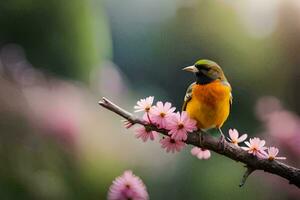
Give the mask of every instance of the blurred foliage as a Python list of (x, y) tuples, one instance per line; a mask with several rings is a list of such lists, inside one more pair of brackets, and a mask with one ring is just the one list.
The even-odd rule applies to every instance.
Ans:
[[(157, 100), (170, 101), (180, 109), (186, 88), (194, 80), (190, 74), (182, 72), (181, 68), (192, 64), (200, 58), (208, 58), (220, 64), (232, 86), (234, 99), (233, 108), (229, 119), (222, 128), (225, 134), (229, 128), (236, 128), (242, 133), (266, 137), (268, 145), (277, 144), (288, 163), (299, 164), (298, 148), (292, 148), (299, 139), (294, 140), (291, 144), (275, 137), (271, 130), (275, 123), (284, 134), (290, 132), (297, 138), (300, 111), (299, 96), (299, 33), (300, 3), (295, 0), (246, 0), (242, 1), (226, 0), (128, 0), (124, 1), (110, 0), (51, 0), (47, 1), (31, 0), (0, 1), (0, 159), (0, 199), (105, 199), (107, 191), (113, 179), (127, 169), (131, 169), (142, 178), (148, 189), (151, 199), (298, 199), (300, 192), (278, 177), (258, 172), (251, 175), (244, 188), (240, 189), (238, 185), (244, 169), (241, 165), (216, 154), (208, 161), (200, 161), (190, 155), (189, 148), (175, 155), (165, 153), (157, 142), (143, 143), (127, 133), (132, 131), (124, 130), (117, 116), (97, 106), (98, 97), (105, 95), (129, 110), (140, 97), (154, 95)], [(275, 96), (283, 103), (282, 110), (293, 119), (285, 120), (279, 117), (277, 112), (272, 113), (272, 123), (257, 118), (254, 108), (257, 100), (266, 95)], [(292, 129), (279, 123), (294, 124)], [(266, 103), (261, 107), (261, 112), (270, 104)]]
[(29, 60), (33, 65), (58, 75), (71, 78), (78, 78), (84, 80), (88, 80), (90, 70), (103, 59), (107, 59), (111, 56), (110, 39), (107, 22), (102, 5), (102, 2), (85, 0), (75, 0), (71, 1), (63, 0), (51, 0), (47, 1), (31, 0), (12, 0), (10, 1), (4, 1), (0, 2), (0, 25), (1, 29), (0, 36), (0, 44), (15, 43), (22, 45), (25, 49)]

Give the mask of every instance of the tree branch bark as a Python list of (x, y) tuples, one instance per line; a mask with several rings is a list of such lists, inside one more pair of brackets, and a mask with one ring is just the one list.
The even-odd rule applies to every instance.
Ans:
[[(224, 146), (220, 148), (219, 141), (218, 139), (208, 134), (201, 132), (202, 140), (200, 144), (200, 131), (194, 132), (188, 134), (188, 138), (184, 143), (211, 150), (217, 153), (225, 156), (233, 160), (241, 162), (245, 164), (247, 168), (242, 180), (240, 186), (244, 185), (247, 178), (253, 171), (258, 170), (262, 170), (270, 173), (275, 174), (288, 180), (290, 184), (292, 184), (300, 188), (300, 169), (287, 165), (281, 162), (275, 161), (270, 161), (266, 159), (260, 159), (250, 154), (246, 151), (239, 147), (229, 142), (225, 141)], [(159, 132), (164, 135), (168, 136), (168, 131), (164, 129), (160, 129), (153, 125), (149, 125), (142, 120), (133, 116), (131, 113), (125, 110), (103, 97), (102, 101), (99, 101), (99, 105), (119, 115), (127, 120), (133, 124), (139, 124), (144, 126), (149, 129)]]

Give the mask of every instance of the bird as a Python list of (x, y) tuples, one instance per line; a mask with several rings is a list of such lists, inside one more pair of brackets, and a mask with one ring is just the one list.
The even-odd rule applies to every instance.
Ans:
[(186, 111), (190, 118), (196, 120), (198, 129), (206, 132), (211, 129), (216, 128), (220, 133), (221, 137), (220, 142), (223, 143), (225, 139), (225, 137), (221, 129), (224, 123), (227, 119), (230, 113), (231, 108), (233, 99), (231, 86), (226, 77), (222, 69), (216, 62), (206, 59), (202, 59), (197, 61), (194, 65), (183, 68), (184, 71), (192, 72), (195, 75), (196, 81), (189, 85), (184, 98), (184, 102), (182, 107), (182, 111)]

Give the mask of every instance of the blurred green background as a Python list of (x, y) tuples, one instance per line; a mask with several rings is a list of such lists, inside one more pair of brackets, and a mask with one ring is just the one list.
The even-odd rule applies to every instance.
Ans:
[(229, 128), (237, 128), (240, 132), (266, 139), (268, 145), (274, 145), (280, 148), (280, 154), (287, 157), (287, 163), (300, 167), (300, 105), (299, 101), (300, 73), (300, 2), (296, 0), (100, 0), (46, 1), (32, 0), (0, 1), (0, 199), (106, 199), (107, 191), (113, 179), (127, 169), (132, 169), (134, 173), (142, 178), (147, 187), (151, 199), (259, 199), (299, 199), (300, 191), (282, 178), (260, 172), (253, 173), (243, 188), (238, 187), (244, 169), (242, 165), (214, 153), (208, 161), (198, 160), (189, 153), (190, 147), (177, 154), (166, 154), (157, 141), (145, 143), (134, 138), (133, 131), (124, 129), (119, 117), (96, 104), (103, 95), (131, 111), (137, 100), (153, 94), (157, 100), (170, 101), (180, 109), (185, 91), (194, 78), (189, 74), (181, 72), (181, 68), (192, 64), (200, 58), (212, 59), (222, 66), (233, 88), (234, 103), (230, 117), (222, 129), (226, 134)]

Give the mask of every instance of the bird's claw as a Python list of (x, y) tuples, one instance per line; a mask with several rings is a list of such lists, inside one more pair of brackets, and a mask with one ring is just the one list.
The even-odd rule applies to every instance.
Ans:
[(199, 143), (202, 148), (204, 138), (203, 137), (203, 133), (201, 131), (199, 134)]
[(219, 139), (218, 146), (218, 148), (223, 152), (225, 149), (225, 137), (222, 133)]

